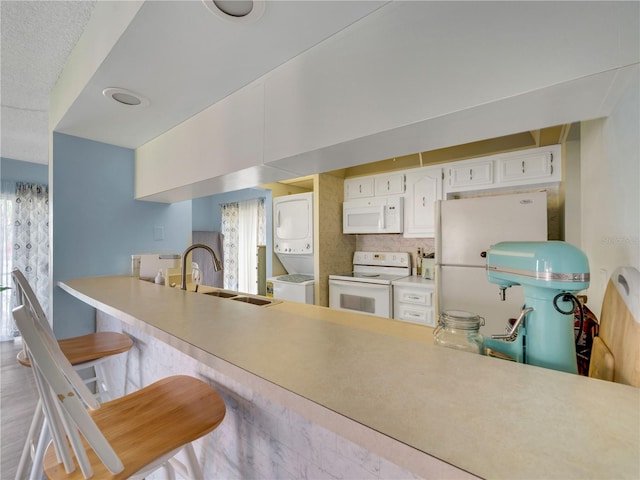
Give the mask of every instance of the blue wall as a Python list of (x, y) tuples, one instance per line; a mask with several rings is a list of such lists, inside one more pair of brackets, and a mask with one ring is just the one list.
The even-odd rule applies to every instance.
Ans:
[[(272, 241), (273, 237), (272, 230), (272, 191), (268, 189), (254, 188), (248, 188), (242, 190), (214, 195), (193, 200), (192, 208), (193, 228), (194, 231), (221, 231), (221, 205), (225, 203), (236, 202), (258, 198), (265, 198), (266, 224), (266, 252), (272, 252)], [(272, 273), (272, 256), (267, 254), (267, 259), (266, 272), (268, 278)]]
[(30, 182), (28, 183), (49, 184), (48, 175), (48, 165), (27, 162), (4, 158), (0, 158), (0, 181)]
[[(181, 253), (189, 245), (192, 227), (192, 212), (191, 201), (169, 204), (138, 201), (134, 199), (134, 150), (127, 149), (54, 132), (53, 141), (53, 180), (50, 189), (52, 196), (53, 260), (53, 311), (54, 329), (59, 339), (93, 332), (95, 327), (94, 310), (57, 287), (58, 281), (81, 277), (130, 273), (131, 253)], [(157, 227), (164, 227), (164, 240), (156, 239)]]

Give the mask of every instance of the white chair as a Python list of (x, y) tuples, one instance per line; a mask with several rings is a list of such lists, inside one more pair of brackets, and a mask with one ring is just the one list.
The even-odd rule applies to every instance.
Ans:
[[(113, 389), (107, 380), (108, 376), (105, 370), (105, 362), (114, 355), (128, 351), (132, 348), (133, 342), (129, 336), (116, 332), (99, 332), (61, 340), (58, 343), (63, 353), (77, 371), (87, 371), (92, 372), (83, 381), (88, 384), (95, 383), (96, 394), (104, 401), (111, 396)], [(39, 479), (42, 474), (42, 464), (46, 443), (49, 437), (48, 425), (43, 419), (43, 406), (41, 400), (39, 400), (31, 423), (19, 462), (15, 480), (24, 480), (25, 474), (30, 457), (31, 463), (30, 479)], [(25, 305), (51, 337), (55, 337), (47, 318), (36, 296), (22, 272), (16, 268), (12, 273), (19, 305)], [(27, 367), (31, 366), (24, 348), (17, 356), (18, 362)]]
[(27, 308), (20, 306), (13, 310), (15, 322), (23, 337), (32, 365), (36, 383), (54, 439), (47, 449), (44, 462), (44, 471), (48, 479), (98, 478), (102, 479), (141, 478), (164, 465), (183, 449), (187, 457), (186, 476), (192, 480), (203, 477), (191, 442), (211, 432), (222, 422), (226, 411), (224, 401), (206, 382), (187, 376), (175, 376), (166, 378), (135, 392), (105, 403), (100, 404), (91, 393), (63, 354), (56, 340), (42, 326)]

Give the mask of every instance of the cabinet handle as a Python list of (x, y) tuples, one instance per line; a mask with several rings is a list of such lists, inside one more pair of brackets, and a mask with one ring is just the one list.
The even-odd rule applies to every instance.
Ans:
[(470, 180), (473, 180), (473, 169), (470, 169), (469, 172), (470, 176)]
[(387, 189), (389, 192), (390, 188), (390, 182), (388, 179), (387, 184)]
[(522, 172), (524, 175), (525, 171), (525, 162), (523, 159), (522, 164)]
[(553, 174), (553, 165), (550, 166), (550, 172), (552, 176)]
[(362, 186), (360, 183), (359, 188), (359, 193), (362, 193)]
[(426, 205), (426, 201), (424, 195), (422, 198), (422, 206), (425, 207)]

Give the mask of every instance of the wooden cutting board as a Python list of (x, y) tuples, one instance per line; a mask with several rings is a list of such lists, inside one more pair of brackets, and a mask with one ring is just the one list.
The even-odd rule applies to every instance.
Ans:
[(604, 298), (600, 319), (599, 336), (594, 341), (589, 372), (589, 376), (640, 387), (640, 272), (633, 267), (621, 267), (615, 271), (608, 283)]
[(600, 337), (595, 337), (593, 342), (589, 367), (589, 376), (603, 380), (609, 381), (613, 381), (614, 377), (614, 358), (608, 347)]

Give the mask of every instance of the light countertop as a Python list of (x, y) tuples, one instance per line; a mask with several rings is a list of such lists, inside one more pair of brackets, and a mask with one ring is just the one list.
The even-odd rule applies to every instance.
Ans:
[(395, 280), (391, 283), (394, 285), (421, 286), (435, 288), (434, 279), (426, 279), (420, 276), (414, 275)]
[[(164, 333), (175, 347), (205, 352), (329, 411), (379, 432), (381, 437), (422, 454), (426, 465), (431, 457), (484, 478), (640, 478), (640, 389), (531, 366), (523, 365), (435, 346), (432, 341), (432, 329), (413, 324), (290, 302), (261, 307), (157, 285), (122, 276), (69, 280), (60, 285), (65, 291), (120, 320)], [(427, 476), (427, 469), (420, 469), (420, 456), (413, 455), (409, 465), (419, 475)]]

